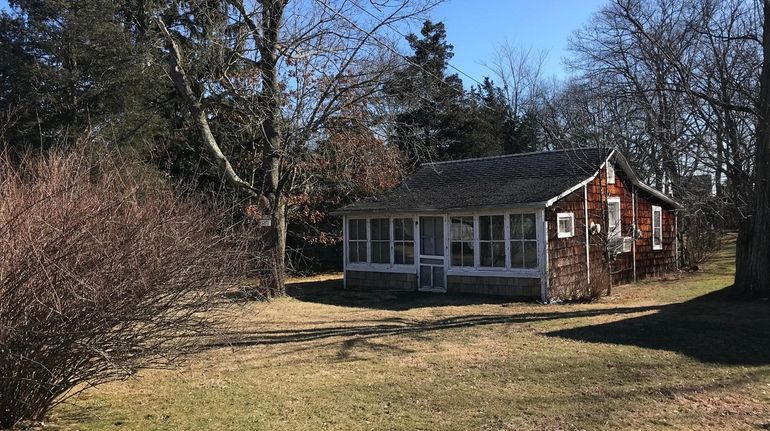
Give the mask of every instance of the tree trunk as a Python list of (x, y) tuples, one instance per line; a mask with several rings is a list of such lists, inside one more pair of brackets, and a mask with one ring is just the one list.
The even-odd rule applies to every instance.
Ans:
[(272, 295), (283, 295), (285, 291), (284, 281), (285, 265), (285, 253), (287, 229), (285, 197), (281, 182), (281, 158), (284, 148), (284, 142), (281, 130), (281, 90), (279, 85), (277, 68), (279, 43), (278, 39), (286, 0), (265, 0), (262, 9), (262, 20), (263, 32), (260, 46), (262, 87), (261, 95), (265, 105), (265, 117), (262, 124), (264, 142), (262, 160), (264, 175), (263, 195), (269, 207), (275, 234), (266, 245), (273, 255), (275, 264), (273, 285), (268, 287)]
[(738, 239), (736, 261), (736, 272), (734, 288), (741, 294), (756, 298), (766, 298), (770, 296), (770, 183), (770, 115), (770, 0), (764, 0), (763, 37), (763, 63), (760, 81), (760, 92), (759, 101), (756, 111), (757, 116), (756, 137), (756, 151), (754, 189), (752, 204), (752, 215), (745, 221)]

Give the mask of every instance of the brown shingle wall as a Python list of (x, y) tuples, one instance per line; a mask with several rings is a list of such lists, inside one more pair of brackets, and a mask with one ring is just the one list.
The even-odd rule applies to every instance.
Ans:
[(412, 291), (417, 290), (417, 274), (383, 272), (363, 271), (356, 271), (348, 270), (345, 272), (346, 288), (356, 290), (381, 290)]
[[(582, 187), (560, 200), (545, 211), (545, 218), (548, 225), (549, 285), (551, 298), (567, 299), (573, 296), (571, 292), (584, 289), (587, 283), (585, 236), (584, 191)], [(575, 236), (568, 238), (558, 238), (557, 215), (562, 212), (570, 212), (574, 214), (575, 230)]]
[[(549, 284), (552, 297), (562, 298), (575, 291), (587, 282), (584, 237), (583, 189), (581, 188), (557, 202), (545, 212), (548, 223), (549, 253)], [(675, 269), (675, 216), (671, 208), (644, 191), (636, 189), (636, 208), (637, 226), (642, 230), (642, 236), (635, 241), (636, 251), (636, 269), (637, 279), (664, 273)], [(631, 236), (631, 227), (634, 223), (633, 186), (622, 170), (616, 169), (616, 184), (606, 184), (606, 172), (603, 168), (599, 176), (587, 185), (588, 224), (593, 222), (602, 226), (602, 235), (589, 235), (590, 253), (590, 268), (593, 279), (597, 279), (606, 266), (604, 254), (604, 249), (608, 227), (606, 202), (608, 197), (619, 197), (621, 201), (622, 236)], [(634, 268), (634, 260), (632, 252), (618, 254), (613, 263), (613, 284), (633, 282)], [(556, 216), (558, 212), (575, 212), (576, 236), (572, 238), (562, 239), (557, 238)], [(652, 205), (660, 205), (663, 209), (663, 250), (652, 250)]]

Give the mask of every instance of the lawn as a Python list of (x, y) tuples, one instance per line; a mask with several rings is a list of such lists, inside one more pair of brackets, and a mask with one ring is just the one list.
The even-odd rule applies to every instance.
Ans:
[(246, 302), (233, 306), (227, 324), (218, 330), (210, 348), (174, 370), (144, 370), (135, 378), (94, 388), (55, 410), (45, 428), (67, 430), (429, 430), (770, 429), (770, 316), (768, 304), (728, 300), (720, 290), (731, 283), (733, 259), (729, 249), (702, 265), (700, 271), (671, 279), (617, 287), (612, 295), (594, 303), (559, 305), (507, 303), (500, 300), (415, 294), (342, 292), (340, 280), (333, 278), (291, 283), (288, 297), (267, 303)]

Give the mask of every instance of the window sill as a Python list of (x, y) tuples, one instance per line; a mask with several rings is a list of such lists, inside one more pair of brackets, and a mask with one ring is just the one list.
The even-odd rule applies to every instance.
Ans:
[(473, 268), (451, 267), (447, 271), (448, 276), (454, 275), (471, 276), (483, 277), (485, 276), (517, 278), (540, 278), (540, 273), (538, 269), (516, 269), (494, 268)]
[(405, 273), (412, 273), (416, 274), (416, 268), (414, 264), (385, 264), (363, 263), (348, 263), (345, 268), (345, 270), (357, 271), (380, 272)]

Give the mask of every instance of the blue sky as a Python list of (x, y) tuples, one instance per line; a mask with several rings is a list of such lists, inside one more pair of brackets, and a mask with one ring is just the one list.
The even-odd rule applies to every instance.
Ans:
[[(448, 0), (431, 13), (433, 20), (446, 22), (448, 40), (454, 47), (455, 56), (452, 60), (452, 65), (480, 81), (490, 72), (481, 64), (492, 58), (497, 47), (506, 40), (522, 47), (549, 50), (549, 55), (544, 68), (547, 76), (565, 77), (567, 74), (562, 65), (562, 58), (568, 54), (566, 48), (569, 35), (584, 24), (607, 0)], [(7, 8), (7, 0), (0, 0), (0, 8)], [(467, 87), (473, 84), (470, 79), (462, 77)]]
[[(507, 39), (514, 44), (525, 48), (544, 49), (550, 51), (544, 69), (547, 76), (565, 77), (567, 73), (562, 66), (562, 58), (568, 55), (567, 41), (571, 33), (589, 20), (593, 13), (599, 10), (608, 0), (449, 0), (432, 12), (435, 21), (443, 21), (447, 29), (447, 39), (454, 47), (455, 55), (451, 62), (456, 67), (479, 80), (490, 73), (481, 63), (492, 58), (497, 47)], [(470, 85), (468, 78), (463, 77), (466, 86)]]

